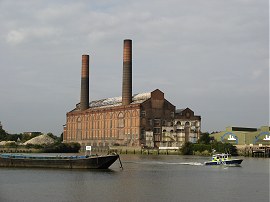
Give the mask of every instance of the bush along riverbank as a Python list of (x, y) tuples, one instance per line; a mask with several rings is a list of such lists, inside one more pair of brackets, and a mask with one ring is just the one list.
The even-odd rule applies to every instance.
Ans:
[[(214, 141), (210, 143), (194, 143), (188, 142), (178, 149), (173, 149), (167, 148), (169, 149), (149, 148), (143, 148), (139, 147), (133, 148), (135, 147), (116, 146), (108, 148), (104, 148), (102, 149), (109, 152), (115, 152), (119, 154), (131, 154), (152, 155), (191, 155), (208, 156), (212, 155), (213, 149), (217, 153), (229, 153), (234, 156), (238, 155), (238, 152), (236, 147), (229, 143), (225, 143)], [(94, 148), (93, 151), (99, 151), (100, 149), (98, 148)]]
[(208, 144), (198, 143), (194, 143), (188, 142), (183, 145), (180, 150), (182, 155), (211, 155), (214, 150), (217, 153), (229, 153), (234, 156), (236, 156), (238, 155), (237, 150), (237, 148), (233, 145), (229, 143), (224, 143), (215, 141), (213, 142)]
[(59, 137), (52, 134), (53, 133), (43, 134), (39, 132), (38, 132), (19, 134), (9, 134), (5, 132), (6, 131), (0, 129), (0, 153), (77, 153), (79, 152), (81, 148), (80, 144), (75, 142), (71, 143), (63, 143), (63, 132)]
[(3, 153), (77, 153), (79, 152), (81, 147), (79, 143), (64, 143), (59, 142), (52, 144), (49, 145), (45, 144), (41, 145), (33, 144), (21, 145), (17, 145), (11, 144), (13, 145), (0, 146), (0, 152)]
[(81, 145), (78, 143), (54, 143), (56, 144), (49, 145), (43, 148), (42, 147), (42, 152), (45, 153), (78, 153), (80, 151)]

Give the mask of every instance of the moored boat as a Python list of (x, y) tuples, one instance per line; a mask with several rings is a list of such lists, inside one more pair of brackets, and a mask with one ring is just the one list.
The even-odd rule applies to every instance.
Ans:
[(242, 163), (243, 159), (237, 159), (231, 158), (231, 154), (223, 153), (221, 154), (216, 154), (212, 155), (212, 157), (211, 161), (208, 161), (203, 164), (205, 165), (240, 165)]
[(101, 156), (95, 155), (87, 156), (64, 156), (60, 155), (52, 156), (29, 155), (17, 154), (0, 154), (0, 167), (20, 167), (43, 168), (56, 168), (79, 169), (107, 169), (118, 159), (120, 160), (118, 154), (100, 155)]

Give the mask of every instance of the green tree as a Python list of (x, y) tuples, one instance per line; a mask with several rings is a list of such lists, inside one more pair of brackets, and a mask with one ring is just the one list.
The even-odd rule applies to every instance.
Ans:
[(233, 155), (237, 155), (237, 148), (233, 145), (229, 143), (224, 143), (216, 141), (214, 141), (211, 145), (214, 150), (215, 148), (216, 152), (223, 153), (229, 153)]
[(60, 142), (64, 141), (63, 140), (63, 133), (61, 133), (60, 138)]
[(233, 145), (229, 143), (225, 143), (216, 141), (206, 144), (203, 142), (206, 142), (210, 139), (206, 138), (210, 136), (206, 134), (205, 135), (205, 139), (202, 139), (200, 143), (196, 143), (194, 144), (190, 142), (186, 142), (182, 147), (181, 149), (181, 153), (184, 155), (191, 155), (197, 152), (200, 153), (207, 152), (211, 153), (213, 149), (218, 153), (229, 153), (232, 155), (237, 155), (237, 148)]
[(47, 133), (48, 136), (56, 140), (58, 137), (54, 135), (52, 134), (54, 133)]
[(206, 133), (202, 133), (198, 142), (198, 143), (205, 144), (209, 144), (211, 139), (210, 136), (210, 135), (207, 131)]
[[(48, 136), (52, 138), (57, 142), (62, 142), (62, 137), (60, 136), (61, 137), (57, 136), (56, 136), (51, 133), (47, 133)], [(62, 135), (62, 134), (61, 133), (61, 135)]]
[(31, 139), (31, 135), (27, 133), (23, 133), (21, 136), (21, 141), (24, 142), (25, 142)]
[(181, 153), (184, 155), (192, 155), (193, 153), (193, 144), (190, 142), (186, 142), (181, 148)]
[(20, 134), (8, 134), (7, 138), (5, 139), (8, 141), (15, 141), (15, 142), (19, 139), (17, 138), (21, 139), (21, 138)]
[(64, 143), (58, 142), (56, 143), (51, 145), (47, 145), (47, 146), (43, 148), (42, 152), (49, 153), (75, 153), (79, 152), (80, 148), (81, 147), (79, 143)]
[(0, 141), (4, 141), (7, 140), (8, 135), (4, 129), (0, 128)]

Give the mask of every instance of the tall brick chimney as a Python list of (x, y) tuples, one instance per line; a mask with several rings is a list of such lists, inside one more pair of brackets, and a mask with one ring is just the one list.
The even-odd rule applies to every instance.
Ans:
[(81, 111), (85, 110), (89, 108), (89, 55), (82, 55), (82, 64), (81, 81), (81, 87), (80, 104), (80, 109)]
[(123, 72), (122, 91), (122, 105), (129, 105), (132, 101), (132, 40), (128, 39), (125, 39), (124, 41), (123, 60)]

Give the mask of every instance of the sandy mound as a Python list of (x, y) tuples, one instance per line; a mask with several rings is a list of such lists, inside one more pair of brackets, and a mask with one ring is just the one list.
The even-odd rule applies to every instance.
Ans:
[(45, 134), (43, 135), (41, 135), (31, 139), (25, 142), (24, 145), (31, 144), (39, 145), (46, 144), (51, 144), (55, 143), (55, 140), (49, 136)]

